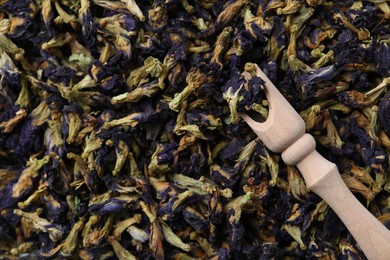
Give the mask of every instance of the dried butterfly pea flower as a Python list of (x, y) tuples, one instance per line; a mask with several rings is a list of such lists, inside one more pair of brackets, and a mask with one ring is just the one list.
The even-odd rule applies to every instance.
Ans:
[(190, 239), (195, 241), (199, 244), (200, 248), (204, 251), (201, 253), (203, 253), (201, 257), (207, 257), (209, 258), (216, 255), (216, 249), (210, 244), (206, 238), (205, 238), (199, 233), (195, 231), (192, 231), (190, 235)]
[(148, 57), (144, 62), (144, 66), (137, 69), (133, 71), (132, 72), (127, 80), (127, 84), (131, 87), (139, 87), (141, 83), (142, 84), (146, 82), (148, 76), (157, 77), (161, 74), (162, 70), (163, 70), (161, 62), (157, 59), (152, 57)]
[(293, 236), (294, 240), (296, 240), (302, 250), (305, 250), (306, 248), (306, 246), (303, 241), (302, 241), (300, 228), (297, 226), (292, 225), (288, 224), (285, 224), (283, 227), (289, 234), (292, 238)]
[(288, 0), (286, 1), (286, 5), (282, 8), (279, 8), (276, 10), (278, 15), (283, 14), (292, 14), (298, 11), (302, 5), (302, 2), (298, 1), (294, 1)]
[(287, 179), (289, 183), (290, 191), (292, 195), (295, 199), (299, 200), (303, 199), (308, 195), (309, 191), (305, 185), (303, 179), (299, 175), (296, 168), (294, 167), (287, 167), (287, 172), (288, 176)]
[(76, 185), (79, 187), (84, 184), (91, 190), (94, 190), (96, 186), (96, 176), (94, 172), (90, 171), (88, 167), (83, 160), (81, 156), (73, 153), (68, 153), (67, 156), (68, 159), (72, 159), (75, 161), (74, 166), (74, 171), (73, 169), (74, 176), (73, 181), (71, 185)]
[(82, 231), (81, 235), (83, 238), (83, 245), (86, 246), (86, 236), (90, 233), (93, 226), (99, 222), (100, 218), (100, 216), (94, 215), (90, 215), (88, 221), (87, 220)]
[(16, 198), (18, 198), (24, 195), (31, 190), (32, 186), (34, 180), (38, 177), (40, 169), (47, 163), (49, 162), (49, 158), (50, 157), (46, 156), (41, 159), (39, 159), (31, 157), (27, 166), (20, 174), (16, 183), (13, 185), (12, 190), (11, 197)]
[(237, 183), (240, 177), (239, 172), (239, 168), (237, 167), (225, 167), (214, 164), (215, 165), (211, 165), (210, 170), (211, 179), (217, 184), (227, 188), (233, 188), (236, 183)]
[(289, 56), (297, 56), (296, 43), (296, 39), (301, 36), (302, 32), (303, 32), (304, 26), (305, 21), (309, 19), (313, 14), (314, 10), (311, 8), (303, 8), (299, 10), (301, 15), (293, 18), (292, 20), (291, 18), (291, 23), (288, 25), (286, 29), (290, 32), (290, 44), (288, 45), (287, 54)]
[(164, 221), (160, 221), (161, 229), (164, 236), (164, 238), (167, 242), (173, 246), (177, 247), (183, 250), (188, 252), (191, 248), (189, 244), (184, 243), (181, 240), (171, 229)]
[(58, 252), (60, 252), (60, 256), (67, 257), (71, 256), (76, 247), (78, 234), (83, 228), (84, 224), (82, 220), (78, 221), (80, 222), (75, 223), (64, 242), (60, 244), (56, 247), (48, 252), (42, 253), (41, 255), (45, 257), (49, 257), (54, 255)]
[(157, 220), (157, 205), (150, 205), (152, 206), (147, 205), (142, 201), (141, 200), (140, 205), (145, 214), (148, 216), (150, 223), (149, 247), (152, 250), (154, 257), (159, 258), (163, 258), (164, 256), (164, 249), (162, 244), (163, 238), (163, 236), (160, 225)]
[(182, 188), (186, 188), (191, 190), (200, 195), (206, 195), (218, 191), (223, 196), (228, 199), (231, 198), (231, 192), (233, 192), (229, 189), (219, 190), (218, 187), (209, 180), (205, 178), (200, 178), (202, 179), (196, 180), (194, 179), (181, 174), (174, 174), (172, 180), (178, 187)]
[(63, 130), (63, 134), (67, 136), (66, 141), (69, 144), (73, 143), (78, 134), (82, 128), (82, 121), (81, 117), (82, 113), (82, 110), (79, 104), (75, 103), (73, 103), (68, 106), (64, 106), (64, 115), (62, 123), (62, 125), (66, 125), (67, 130), (65, 133)]
[(188, 73), (186, 77), (186, 82), (187, 84), (185, 88), (179, 93), (175, 94), (174, 98), (169, 103), (169, 108), (177, 112), (182, 105), (183, 102), (187, 100), (189, 96), (199, 90), (202, 86), (206, 79), (204, 73), (203, 75), (199, 69), (196, 70)]
[(334, 18), (339, 20), (339, 21), (343, 23), (343, 25), (349, 29), (354, 32), (358, 35), (358, 39), (364, 41), (369, 40), (370, 36), (370, 32), (366, 29), (357, 28), (346, 19), (342, 14), (338, 13), (336, 13), (335, 15), (334, 13)]
[(390, 75), (389, 74), (388, 64), (390, 52), (389, 46), (389, 41), (388, 39), (384, 39), (379, 41), (379, 45), (376, 50), (374, 58), (375, 60), (376, 69), (379, 73), (383, 74), (382, 73), (386, 76)]
[(110, 236), (107, 240), (111, 245), (113, 248), (118, 259), (122, 260), (126, 259), (133, 260), (137, 259), (134, 255), (123, 247), (114, 237)]
[(7, 121), (3, 122), (0, 123), (0, 130), (4, 133), (8, 133), (12, 132), (19, 122), (23, 120), (27, 115), (25, 110), (24, 109), (20, 109), (15, 113), (15, 117)]
[(136, 102), (140, 100), (141, 98), (146, 97), (152, 97), (160, 91), (160, 86), (159, 88), (158, 82), (154, 81), (149, 83), (148, 83), (141, 87), (139, 87), (130, 92), (119, 95), (112, 98), (111, 101), (114, 104), (118, 104), (124, 102)]
[(185, 222), (195, 229), (198, 230), (202, 230), (206, 229), (209, 224), (207, 219), (198, 211), (192, 207), (190, 206), (188, 206), (184, 208), (182, 213), (184, 218)]
[[(370, 165), (375, 169), (379, 170), (381, 166), (386, 160), (386, 156), (382, 148), (381, 147), (377, 147), (375, 139), (371, 138), (364, 130), (365, 129), (360, 126), (355, 126), (351, 131), (359, 140), (361, 148), (360, 152), (366, 164)], [(354, 122), (353, 118), (351, 121)]]
[(333, 122), (330, 114), (326, 112), (323, 113), (322, 123), (324, 124), (324, 128), (326, 128), (326, 136), (316, 136), (316, 140), (320, 143), (325, 146), (328, 146), (333, 149), (339, 149), (341, 150), (344, 143), (341, 139), (335, 126)]
[(210, 61), (210, 64), (215, 64), (219, 66), (222, 69), (224, 65), (222, 64), (224, 63), (223, 59), (223, 55), (225, 52), (231, 39), (232, 27), (226, 27), (219, 35), (215, 44), (215, 45), (212, 57)]
[(217, 18), (214, 26), (208, 34), (211, 34), (224, 28), (230, 21), (234, 19), (240, 10), (244, 5), (249, 3), (249, 1), (245, 0), (240, 0), (238, 1), (230, 1), (226, 3)]
[(141, 216), (140, 214), (136, 214), (131, 218), (129, 218), (120, 222), (116, 224), (116, 226), (113, 232), (113, 236), (115, 239), (119, 239), (122, 233), (123, 232), (134, 224), (142, 222), (141, 221)]
[(150, 24), (153, 28), (153, 30), (161, 30), (167, 26), (168, 19), (167, 8), (167, 7), (161, 4), (162, 5), (157, 5), (148, 11), (148, 18), (150, 22)]
[(94, 247), (98, 246), (104, 242), (108, 237), (110, 232), (113, 225), (113, 216), (109, 216), (105, 218), (107, 219), (106, 220), (102, 219), (102, 225), (99, 225), (95, 228), (90, 230), (90, 232), (84, 236), (83, 243), (85, 247)]
[(132, 225), (127, 228), (127, 232), (130, 234), (133, 239), (139, 242), (145, 242), (149, 240), (149, 234), (144, 230)]
[[(115, 224), (132, 216), (127, 210), (143, 211), (141, 223), (131, 227), (113, 242), (119, 254), (125, 250), (138, 258), (155, 256), (213, 258), (249, 256), (255, 258), (260, 254), (269, 257), (338, 257), (343, 254), (339, 245), (346, 245), (345, 254), (361, 254), (355, 243), (345, 238), (348, 234), (331, 211), (322, 211), (316, 198), (308, 194), (294, 170), (288, 168), (256, 141), (237, 112), (255, 111), (267, 117), (269, 104), (264, 99), (260, 82), (252, 75), (253, 81), (227, 85), (229, 78), (237, 83), (246, 61), (258, 63), (283, 94), (302, 114), (309, 130), (318, 141), (324, 156), (332, 158), (348, 177), (351, 187), (361, 187), (373, 205), (370, 209), (380, 215), (377, 202), (382, 198), (381, 187), (388, 191), (386, 173), (388, 151), (380, 111), (375, 106), (385, 92), (387, 82), (377, 85), (386, 73), (385, 58), (387, 26), (381, 19), (386, 15), (386, 6), (363, 2), (283, 1), (234, 3), (171, 1), (137, 2), (145, 21), (129, 2), (85, 1), (72, 3), (64, 0), (57, 3), (46, 1), (30, 5), (25, 0), (18, 11), (8, 2), (0, 31), (24, 52), (23, 56), (5, 46), (3, 69), (7, 85), (0, 101), (1, 122), (11, 122), (18, 110), (23, 109), (27, 113), (11, 131), (0, 136), (0, 143), (5, 149), (0, 154), (0, 161), (12, 165), (16, 162), (25, 164), (24, 160), (37, 152), (50, 156), (50, 162), (43, 166), (34, 182), (34, 189), (23, 197), (2, 199), (1, 205), (13, 208), (19, 203), (27, 211), (39, 207), (60, 209), (70, 221), (64, 221), (55, 214), (41, 216), (66, 228), (64, 238), (83, 215), (90, 219), (81, 235), (84, 242), (72, 252), (84, 259), (113, 257), (115, 253), (108, 239)], [(135, 86), (128, 86), (125, 81), (151, 56), (158, 60), (162, 72), (141, 77)], [(165, 241), (156, 219), (164, 222), (192, 250), (185, 254)], [(244, 193), (253, 192), (252, 200), (245, 204), (239, 223), (235, 223), (233, 212), (222, 210), (228, 202)], [(32, 239), (39, 238), (42, 251), (33, 245), (30, 256), (60, 251), (45, 233), (30, 232)], [(187, 71), (197, 72), (203, 78), (196, 87), (190, 86), (185, 94)], [(286, 224), (303, 228), (296, 241), (281, 227)], [(372, 41), (360, 41), (354, 31), (360, 28), (369, 29)], [(342, 14), (352, 26), (349, 30), (331, 16), (337, 13)], [(45, 147), (41, 145), (45, 131), (52, 133)], [(3, 188), (2, 194), (9, 194), (12, 182)], [(308, 19), (304, 14), (311, 8), (315, 11)], [(5, 231), (6, 237), (14, 239), (13, 231)], [(65, 155), (74, 153), (78, 159), (68, 159)], [(354, 158), (354, 164), (346, 163), (345, 158)], [(299, 237), (308, 250), (302, 251)], [(107, 220), (108, 215), (115, 216), (111, 224)], [(216, 234), (226, 230), (224, 239)], [(185, 95), (175, 100), (175, 95), (181, 92)], [(11, 218), (1, 217), (9, 223), (14, 222)], [(100, 201), (92, 199), (104, 193)], [(97, 219), (92, 211), (103, 215)], [(7, 230), (14, 229), (7, 225), (1, 225)], [(154, 228), (153, 240), (148, 239)], [(125, 122), (131, 114), (131, 123)], [(45, 26), (35, 26), (41, 21)]]
[(78, 255), (81, 259), (86, 260), (97, 259), (95, 258), (103, 259), (107, 259), (111, 258), (115, 256), (115, 254), (116, 253), (112, 252), (111, 247), (107, 246), (102, 246), (104, 247), (87, 248), (80, 251)]
[(172, 194), (167, 202), (162, 205), (161, 204), (161, 208), (158, 213), (162, 215), (164, 220), (165, 220), (170, 217), (174, 217), (177, 214), (182, 211), (182, 209), (186, 207), (186, 205), (193, 203), (200, 200), (201, 198), (202, 197), (190, 190), (186, 190), (186, 191), (176, 194)]
[(134, 14), (137, 17), (142, 21), (146, 20), (141, 10), (138, 6), (134, 0), (124, 0), (126, 1), (121, 0), (121, 1), (126, 3), (126, 6), (130, 13)]
[(3, 191), (8, 184), (11, 183), (12, 179), (13, 181), (14, 179), (17, 174), (17, 173), (16, 169), (8, 168), (2, 168), (4, 169), (0, 169), (0, 190)]
[(39, 215), (41, 214), (41, 210), (37, 210), (37, 211), (32, 213), (28, 212), (23, 212), (22, 210), (16, 209), (15, 208), (14, 213), (14, 214), (18, 216), (21, 216), (23, 218), (21, 219), (25, 221), (25, 233), (30, 231), (29, 229), (34, 232), (37, 232), (42, 231), (48, 234), (51, 240), (51, 241), (55, 242), (59, 241), (62, 237), (64, 232), (60, 226), (57, 226), (52, 224), (44, 218), (40, 218)]
[(33, 249), (34, 245), (34, 243), (32, 242), (27, 242), (20, 244), (17, 248), (13, 248), (10, 250), (10, 254), (14, 256), (29, 255), (27, 254), (33, 250), (30, 249)]
[(378, 116), (380, 120), (380, 122), (383, 127), (383, 129), (387, 135), (390, 135), (390, 122), (388, 110), (389, 110), (390, 100), (390, 95), (388, 94), (387, 94), (380, 100), (378, 108)]
[(268, 36), (271, 32), (273, 28), (271, 24), (263, 18), (262, 14), (258, 14), (257, 16), (254, 16), (251, 12), (249, 5), (244, 6), (244, 23), (246, 27), (246, 29), (250, 32), (252, 36), (262, 40), (265, 39), (265, 36)]

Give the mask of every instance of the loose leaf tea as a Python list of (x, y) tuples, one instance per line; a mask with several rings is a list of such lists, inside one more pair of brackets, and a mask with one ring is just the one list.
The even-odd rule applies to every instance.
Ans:
[[(320, 258), (325, 259), (365, 259), (361, 250), (334, 212), (318, 197), (307, 189), (297, 169), (284, 164), (280, 157), (267, 149), (241, 118), (242, 113), (255, 113), (265, 121), (270, 107), (264, 92), (263, 80), (254, 74), (254, 64), (258, 64), (305, 121), (307, 131), (316, 138), (318, 152), (337, 165), (343, 179), (351, 191), (380, 221), (390, 228), (390, 156), (390, 98), (388, 90), (390, 83), (390, 10), (388, 1), (271, 0), (205, 1), (67, 0), (4, 0), (0, 5), (0, 259), (79, 258), (84, 259), (274, 259)], [(252, 77), (248, 80), (241, 75), (244, 71)]]

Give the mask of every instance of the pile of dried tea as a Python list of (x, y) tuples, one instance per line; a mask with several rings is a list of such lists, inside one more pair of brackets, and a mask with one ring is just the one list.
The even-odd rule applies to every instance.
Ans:
[(258, 64), (305, 120), (307, 131), (315, 137), (320, 154), (337, 164), (346, 185), (368, 209), (385, 224), (390, 225), (390, 91), (390, 8), (386, 0), (353, 1), (307, 0), (234, 0), (228, 1), (194, 0), (2, 0), (0, 7), (0, 259), (70, 258), (91, 259), (201, 259), (364, 258), (358, 246), (334, 212), (318, 197), (307, 189), (296, 168), (284, 164), (278, 155), (269, 151), (240, 117), (241, 112), (254, 111), (266, 119), (268, 110), (261, 79), (255, 76), (247, 83), (241, 75), (244, 70), (253, 75), (253, 64)]

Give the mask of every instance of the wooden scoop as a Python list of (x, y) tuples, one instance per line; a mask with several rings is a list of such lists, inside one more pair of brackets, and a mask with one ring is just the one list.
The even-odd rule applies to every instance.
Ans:
[[(296, 165), (303, 176), (306, 184), (308, 188), (322, 198), (331, 207), (348, 229), (368, 259), (377, 260), (381, 259), (385, 260), (390, 259), (390, 231), (360, 203), (350, 191), (342, 180), (335, 164), (330, 162), (321, 156), (315, 149), (316, 144), (314, 138), (309, 134), (305, 133), (305, 124), (303, 120), (300, 116), (282, 95), (256, 64), (256, 74), (265, 81), (265, 93), (270, 105), (268, 118), (262, 123), (256, 121), (246, 114), (241, 115), (243, 118), (269, 149), (274, 152), (282, 153), (282, 158), (287, 165)], [(251, 77), (249, 73), (244, 72), (243, 75), (247, 80)]]

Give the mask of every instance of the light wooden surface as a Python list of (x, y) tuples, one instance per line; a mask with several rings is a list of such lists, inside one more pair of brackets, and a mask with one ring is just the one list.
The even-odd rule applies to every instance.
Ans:
[[(265, 91), (269, 104), (269, 112), (267, 120), (263, 123), (259, 123), (255, 121), (250, 117), (244, 114), (242, 115), (245, 120), (252, 128), (266, 146), (272, 151), (280, 153), (305, 133), (305, 123), (298, 113), (294, 110), (288, 102), (261, 70), (257, 66), (257, 73), (265, 82), (266, 87)], [(279, 116), (283, 113), (283, 117)], [(272, 86), (274, 87), (267, 87)]]
[(367, 258), (371, 260), (381, 259), (385, 260), (390, 259), (390, 231), (362, 205), (350, 191), (341, 178), (336, 165), (326, 160), (314, 149), (310, 154), (297, 164), (297, 166), (304, 178), (308, 188), (324, 199), (327, 203), (336, 213), (355, 239)]
[(288, 164), (297, 166), (304, 178), (308, 188), (324, 199), (340, 218), (352, 235), (368, 259), (377, 260), (386, 260), (390, 259), (390, 231), (383, 225), (360, 203), (347, 187), (341, 178), (336, 165), (328, 161), (319, 154), (315, 149), (315, 139), (310, 135), (305, 133), (305, 125), (303, 120), (277, 89), (264, 73), (257, 66), (257, 75), (266, 81), (265, 86), (265, 93), (270, 105), (269, 115), (266, 121), (261, 123), (257, 122), (250, 117), (244, 114), (242, 115), (244, 119), (269, 149), (275, 152), (282, 153), (282, 159)]

